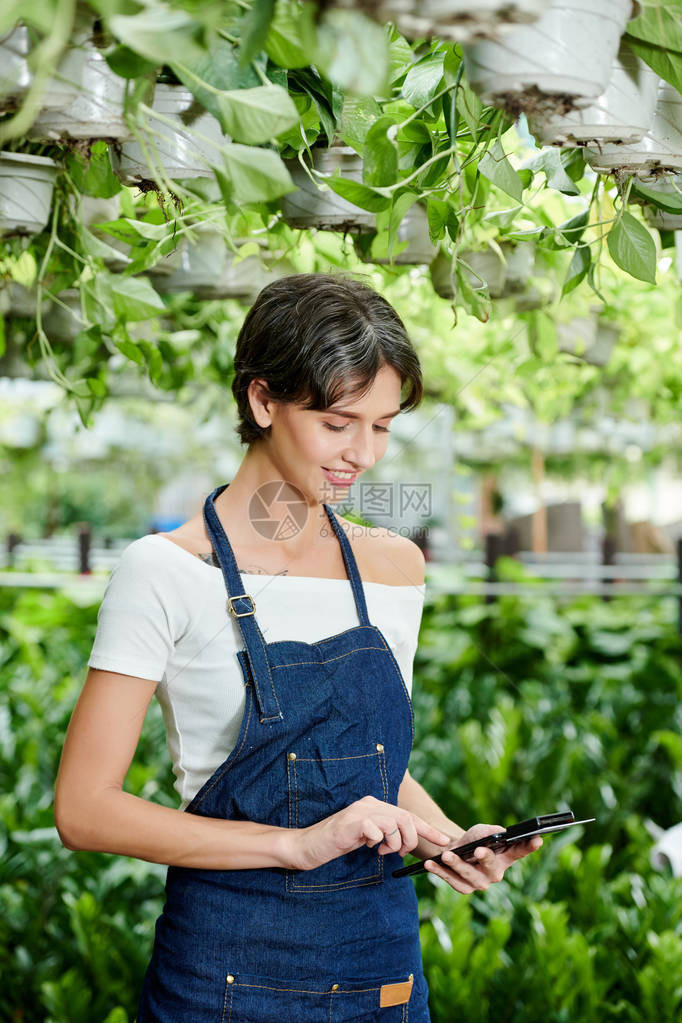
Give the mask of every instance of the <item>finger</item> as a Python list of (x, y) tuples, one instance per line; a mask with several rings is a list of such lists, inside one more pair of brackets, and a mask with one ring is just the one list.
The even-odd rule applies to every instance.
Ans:
[(436, 844), (441, 845), (449, 845), (453, 842), (453, 837), (444, 833), (444, 832), (425, 821), (416, 814), (411, 814), (416, 831), (419, 835)]
[(401, 829), (399, 825), (395, 823), (393, 828), (389, 831), (390, 825), (387, 825), (383, 841), (379, 847), (378, 852), (383, 855), (390, 852), (395, 852), (402, 848), (404, 841)]
[(384, 839), (384, 833), (377, 823), (367, 817), (362, 823), (361, 828), (361, 834), (365, 843), (368, 847), (372, 848)]
[(442, 878), (455, 890), (463, 894), (472, 894), (475, 888), (462, 878), (456, 872), (443, 867), (431, 859), (425, 861), (424, 865), (426, 870)]
[[(440, 857), (444, 866), (454, 872), (475, 890), (485, 890), (489, 885), (492, 879), (484, 870), (480, 869), (478, 862), (474, 863), (470, 863), (462, 859), (457, 855), (455, 850), (445, 851)], [(486, 849), (486, 853), (491, 851)]]

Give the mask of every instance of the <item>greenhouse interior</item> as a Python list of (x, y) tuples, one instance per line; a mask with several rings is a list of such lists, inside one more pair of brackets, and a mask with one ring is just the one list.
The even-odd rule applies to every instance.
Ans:
[[(68, 848), (55, 823), (55, 787), (69, 722), (81, 692), (111, 575), (138, 539), (200, 521), (208, 495), (235, 476), (245, 454), (235, 396), (237, 338), (262, 289), (301, 275), (331, 275), (370, 287), (394, 307), (419, 358), (423, 400), (394, 419), (384, 456), (328, 503), (357, 536), (382, 535), (424, 561), (424, 603), (413, 650), (411, 775), (462, 832), (483, 821), (504, 829), (540, 815), (571, 812), (578, 824), (554, 834), (485, 890), (461, 891), (430, 870), (403, 882), (416, 896), (421, 962), (429, 996), (409, 1010), (411, 1023), (680, 1023), (682, 1013), (682, 0), (22, 0), (0, 4), (0, 661), (1, 869), (0, 1019), (13, 1023), (130, 1023), (157, 1020), (307, 1023), (407, 1023), (409, 1004), (383, 1000), (365, 1015), (283, 1001), (278, 1010), (239, 1008), (239, 977), (208, 1010), (137, 1012), (172, 861), (84, 844)], [(171, 811), (180, 808), (165, 706), (151, 700), (122, 790)], [(368, 884), (342, 893), (358, 900), (375, 898)], [(290, 515), (276, 522), (282, 540), (296, 530)]]

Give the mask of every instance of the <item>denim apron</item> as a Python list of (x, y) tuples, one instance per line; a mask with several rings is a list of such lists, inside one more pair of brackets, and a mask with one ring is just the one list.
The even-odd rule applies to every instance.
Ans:
[[(390, 876), (403, 861), (397, 852), (380, 855), (375, 848), (362, 847), (307, 872), (283, 868), (225, 870), (168, 866), (164, 908), (156, 923), (153, 953), (144, 979), (137, 1020), (144, 1023), (429, 1023), (428, 990), (422, 969), (416, 893), (411, 879)], [(401, 672), (383, 633), (369, 622), (362, 583), (349, 542), (329, 505), (323, 505), (340, 545), (361, 624), (314, 643), (285, 640), (266, 644), (258, 625), (253, 598), (245, 593), (231, 546), (213, 504), (227, 484), (215, 488), (204, 503), (204, 520), (223, 572), (228, 596), (227, 609), (241, 629), (245, 647), (237, 653), (245, 688), (245, 705), (238, 739), (231, 753), (199, 790), (184, 812), (227, 820), (248, 820), (286, 828), (306, 828), (366, 795), (395, 805), (414, 737), (412, 705)]]

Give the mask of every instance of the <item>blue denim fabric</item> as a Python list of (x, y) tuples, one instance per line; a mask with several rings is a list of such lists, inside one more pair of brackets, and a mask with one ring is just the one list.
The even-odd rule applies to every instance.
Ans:
[[(430, 1023), (427, 985), (422, 971), (416, 893), (411, 879), (390, 876), (403, 860), (396, 852), (382, 856), (365, 846), (313, 870), (265, 869), (215, 870), (168, 866), (164, 909), (156, 922), (153, 952), (144, 980), (137, 1020), (143, 1023)], [(324, 506), (341, 547), (361, 624), (315, 643), (288, 641), (265, 643), (246, 595), (232, 550), (213, 504), (227, 484), (216, 488), (205, 500), (204, 518), (219, 561), (246, 646), (237, 653), (246, 689), (246, 703), (236, 747), (197, 793), (184, 812), (228, 820), (251, 820), (288, 828), (307, 827), (368, 794), (395, 805), (414, 737), (412, 705), (399, 668), (383, 633), (369, 622), (362, 583), (350, 545), (331, 508)], [(407, 981), (412, 974), (414, 984), (407, 1004), (380, 1007), (380, 986)]]

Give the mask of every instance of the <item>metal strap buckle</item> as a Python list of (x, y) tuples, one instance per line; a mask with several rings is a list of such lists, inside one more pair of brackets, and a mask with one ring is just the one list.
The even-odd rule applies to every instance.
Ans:
[[(235, 617), (242, 617), (252, 615), (255, 613), (256, 607), (252, 597), (248, 594), (244, 593), (239, 595), (228, 597), (228, 611)], [(236, 612), (232, 604), (233, 601), (239, 599), (243, 599), (246, 598), (251, 602), (251, 610), (242, 613)]]

